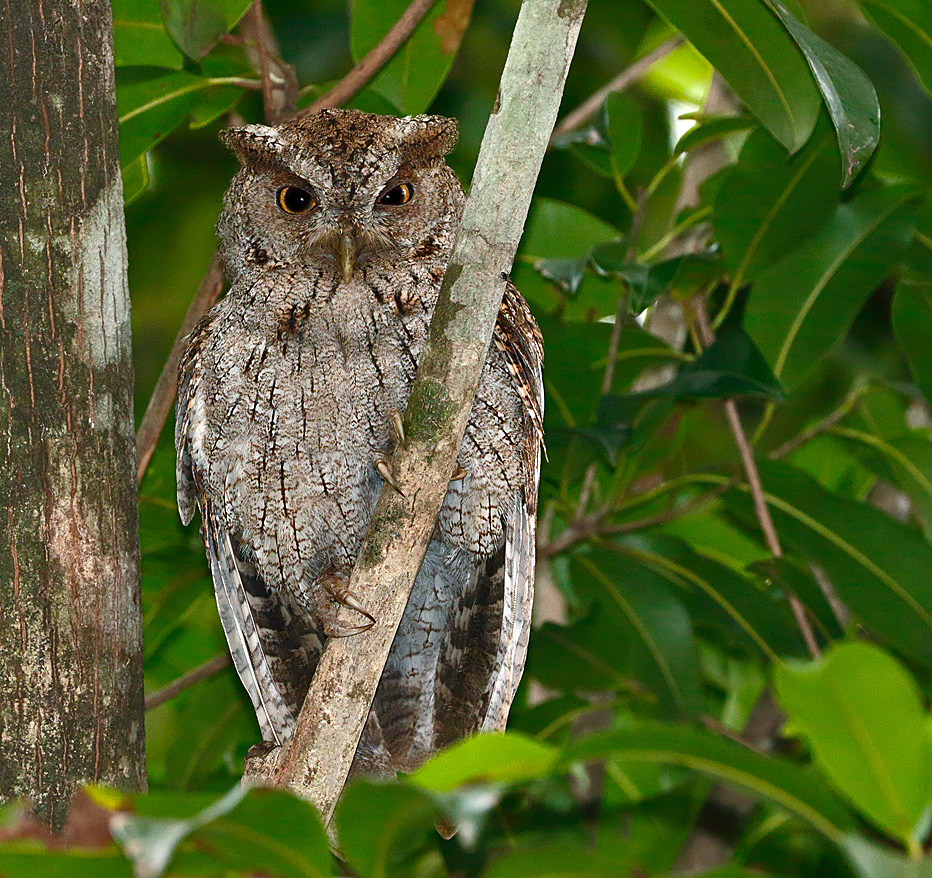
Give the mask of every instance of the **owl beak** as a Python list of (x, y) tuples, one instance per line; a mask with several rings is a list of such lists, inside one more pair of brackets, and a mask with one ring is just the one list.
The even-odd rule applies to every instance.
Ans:
[(357, 253), (357, 244), (355, 238), (351, 232), (344, 230), (335, 243), (335, 254), (342, 269), (344, 282), (349, 283), (354, 271), (355, 260)]

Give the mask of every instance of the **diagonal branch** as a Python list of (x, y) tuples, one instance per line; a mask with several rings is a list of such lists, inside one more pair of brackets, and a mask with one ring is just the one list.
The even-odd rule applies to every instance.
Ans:
[(293, 736), (252, 773), (254, 780), (290, 789), (316, 805), (327, 822), (345, 782), (396, 630), (433, 530), (457, 456), (535, 184), (553, 126), (586, 5), (585, 0), (523, 0), (501, 82), (496, 110), (489, 120), (459, 232), (431, 324), (428, 341), (405, 413), (406, 447), (396, 450), (393, 469), (405, 496), (386, 486), (379, 500), (349, 585), (378, 620), (372, 629), (351, 638), (330, 639), (314, 675)]
[(149, 712), (174, 698), (182, 692), (217, 673), (231, 664), (232, 660), (228, 651), (224, 652), (210, 659), (178, 677), (162, 688), (145, 697), (145, 711)]
[(319, 98), (307, 108), (297, 114), (298, 119), (322, 109), (339, 106), (357, 94), (392, 57), (407, 40), (437, 0), (413, 0), (401, 17), (377, 45), (368, 53), (327, 93)]

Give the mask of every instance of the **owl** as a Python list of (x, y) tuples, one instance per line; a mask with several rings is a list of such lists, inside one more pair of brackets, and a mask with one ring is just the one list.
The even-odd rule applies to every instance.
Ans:
[[(185, 524), (198, 508), (221, 620), (236, 669), (252, 701), (265, 742), (280, 744), (289, 737), (327, 637), (363, 636), (373, 617), (349, 588), (349, 578), (384, 481), (391, 481), (391, 453), (404, 438), (400, 414), (404, 412), (462, 212), (464, 192), (444, 158), (457, 141), (455, 121), (437, 116), (395, 118), (347, 110), (328, 110), (277, 126), (249, 125), (220, 135), (242, 163), (226, 195), (218, 225), (219, 251), (230, 291), (199, 323), (188, 340), (179, 370), (176, 428), (178, 505)], [(525, 663), (533, 592), (536, 503), (542, 445), (542, 339), (520, 292), (508, 283), (452, 481), (389, 655), (355, 758), (353, 772), (384, 776), (413, 769), (439, 748), (476, 731), (503, 728)]]

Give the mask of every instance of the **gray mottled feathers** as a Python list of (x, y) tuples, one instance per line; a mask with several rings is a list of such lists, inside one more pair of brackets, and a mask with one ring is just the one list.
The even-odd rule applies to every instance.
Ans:
[[(180, 363), (176, 435), (179, 510), (186, 523), (198, 507), (220, 614), (236, 669), (253, 703), (265, 741), (280, 742), (290, 734), (337, 609), (330, 586), (352, 570), (382, 484), (373, 459), (391, 451), (390, 414), (405, 408), (462, 210), (463, 193), (442, 157), (455, 140), (455, 125), (437, 116), (398, 120), (350, 111), (330, 111), (276, 128), (253, 125), (225, 136), (244, 164), (230, 187), (218, 228), (229, 293), (195, 328)], [(451, 484), (390, 654), (357, 753), (353, 772), (380, 775), (414, 768), (438, 748), (476, 731), (503, 728), (523, 670), (533, 597), (535, 512), (542, 445), (542, 342), (536, 324), (519, 292), (509, 282), (459, 457), (463, 477)], [(310, 193), (314, 208), (299, 217), (279, 206), (282, 189), (294, 185)], [(401, 182), (414, 196), (398, 205), (380, 200)]]

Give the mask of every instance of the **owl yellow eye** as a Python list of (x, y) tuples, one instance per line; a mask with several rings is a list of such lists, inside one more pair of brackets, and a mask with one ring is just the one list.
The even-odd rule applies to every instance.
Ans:
[(289, 214), (296, 215), (305, 213), (313, 207), (316, 203), (314, 198), (310, 193), (303, 189), (291, 186), (281, 188), (278, 192), (277, 199), (279, 207), (285, 212)]
[(398, 206), (407, 203), (413, 195), (413, 187), (407, 183), (401, 183), (389, 189), (382, 193), (377, 200), (377, 204), (389, 206)]

